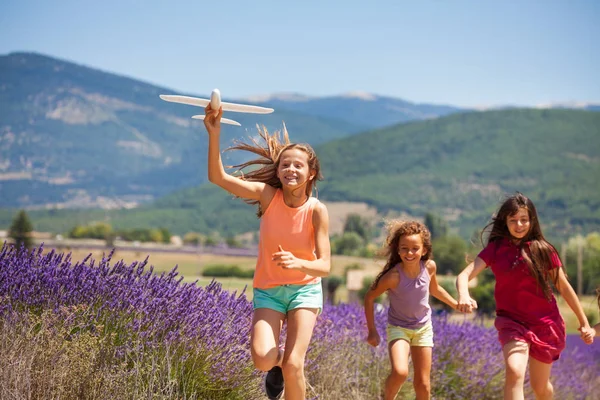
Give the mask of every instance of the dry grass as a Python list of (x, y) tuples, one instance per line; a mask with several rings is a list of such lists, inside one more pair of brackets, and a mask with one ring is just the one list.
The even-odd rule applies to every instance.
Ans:
[(122, 395), (127, 395), (126, 374), (112, 374), (110, 370), (102, 371), (100, 359), (102, 356), (97, 338), (84, 333), (65, 340), (69, 333), (60, 328), (60, 321), (54, 321), (51, 313), (45, 313), (41, 317), (29, 316), (29, 320), (21, 321), (17, 324), (4, 323), (0, 325), (0, 398), (17, 400), (26, 399), (79, 399), (84, 392), (87, 399), (101, 399), (118, 398)]
[(366, 203), (346, 202), (324, 202), (327, 207), (330, 220), (330, 234), (339, 234), (343, 233), (343, 229), (346, 219), (349, 214), (357, 214), (368, 220), (379, 220), (380, 218), (375, 208), (369, 207)]

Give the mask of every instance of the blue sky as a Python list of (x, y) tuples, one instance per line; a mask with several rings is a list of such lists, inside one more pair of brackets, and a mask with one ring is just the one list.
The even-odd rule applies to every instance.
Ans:
[(579, 101), (600, 103), (600, 1), (523, 0), (491, 1), (487, 0), (339, 1), (205, 1), (199, 0), (163, 1), (120, 0), (88, 1), (61, 0), (57, 1), (3, 0), (0, 5), (0, 55), (18, 51), (34, 51), (138, 79), (183, 92), (205, 94), (217, 86), (226, 98), (282, 92), (294, 92), (314, 96), (322, 96), (361, 91), (419, 102), (443, 103), (462, 106), (523, 105)]

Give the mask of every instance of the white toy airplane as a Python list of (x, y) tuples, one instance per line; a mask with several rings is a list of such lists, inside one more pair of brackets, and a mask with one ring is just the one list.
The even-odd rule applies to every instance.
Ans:
[[(160, 99), (170, 102), (192, 105), (196, 106), (205, 107), (210, 103), (213, 110), (218, 110), (221, 106), (224, 111), (265, 114), (272, 113), (275, 109), (256, 106), (232, 103), (225, 102), (221, 102), (220, 90), (214, 89), (211, 94), (211, 99), (205, 99), (179, 95), (160, 95)], [(221, 122), (232, 125), (241, 126), (241, 124), (233, 120), (225, 118), (221, 118)], [(206, 115), (195, 115), (191, 118), (203, 120)]]

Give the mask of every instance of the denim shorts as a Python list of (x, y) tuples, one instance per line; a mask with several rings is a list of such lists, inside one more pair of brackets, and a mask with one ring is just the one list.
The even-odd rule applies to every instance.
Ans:
[(284, 285), (266, 289), (253, 288), (253, 309), (263, 308), (267, 308), (286, 314), (291, 310), (301, 308), (316, 308), (321, 312), (323, 305), (323, 295), (321, 282), (307, 285)]
[(390, 343), (395, 340), (404, 340), (408, 342), (410, 346), (423, 347), (433, 347), (433, 330), (431, 321), (419, 329), (411, 329), (395, 326), (388, 324), (387, 331), (387, 341)]

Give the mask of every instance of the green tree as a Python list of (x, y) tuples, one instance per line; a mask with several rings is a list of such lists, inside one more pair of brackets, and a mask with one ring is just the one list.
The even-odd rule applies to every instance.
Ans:
[(431, 234), (432, 239), (440, 238), (446, 236), (448, 232), (448, 225), (446, 221), (442, 218), (437, 215), (429, 212), (425, 214), (424, 223), (428, 228)]
[(184, 243), (186, 244), (190, 244), (197, 245), (202, 244), (204, 239), (204, 235), (201, 234), (196, 232), (190, 232), (186, 233), (183, 239)]
[(159, 229), (162, 235), (162, 242), (168, 244), (171, 242), (171, 233), (167, 228), (163, 227), (159, 228)]
[(16, 248), (19, 249), (23, 246), (26, 248), (30, 248), (32, 245), (32, 241), (31, 234), (33, 230), (32, 224), (27, 214), (24, 210), (21, 210), (14, 219), (9, 229), (9, 236), (14, 240)]
[(496, 283), (495, 278), (491, 270), (487, 269), (477, 276), (477, 285), (469, 289), (472, 298), (476, 300), (478, 305), (477, 312), (490, 316), (495, 313), (496, 305), (494, 296), (495, 284)]
[[(566, 268), (567, 276), (575, 289), (577, 286), (577, 268), (578, 260), (581, 256), (583, 293), (590, 295), (595, 294), (596, 288), (600, 286), (600, 233), (593, 232), (584, 237), (580, 235), (571, 237), (567, 243), (566, 254), (562, 254), (563, 258), (562, 261)], [(578, 250), (581, 245), (581, 251)]]
[(344, 278), (336, 275), (331, 275), (326, 278), (325, 277), (323, 281), (326, 288), (327, 296), (327, 301), (331, 304), (335, 304), (335, 294), (337, 290), (344, 282)]
[(225, 240), (225, 244), (226, 243), (228, 247), (233, 248), (242, 248), (243, 246), (242, 244), (235, 236), (231, 235), (232, 236), (228, 236)]
[(352, 213), (347, 216), (344, 226), (343, 231), (345, 233), (349, 233), (353, 232), (357, 234), (366, 242), (371, 238), (372, 232), (372, 227), (370, 222), (366, 218), (362, 218), (359, 214)]
[(447, 236), (435, 239), (432, 243), (434, 259), (436, 263), (438, 273), (443, 274), (453, 273), (456, 274), (460, 272), (466, 265), (465, 257), (467, 252), (467, 245), (461, 237), (454, 235)]
[(221, 241), (221, 239), (218, 233), (214, 232), (213, 232), (207, 236), (204, 243), (207, 246), (214, 246), (218, 245)]
[(364, 244), (363, 238), (359, 234), (355, 232), (346, 232), (342, 235), (332, 239), (331, 244), (333, 254), (344, 255), (355, 255), (363, 248)]

